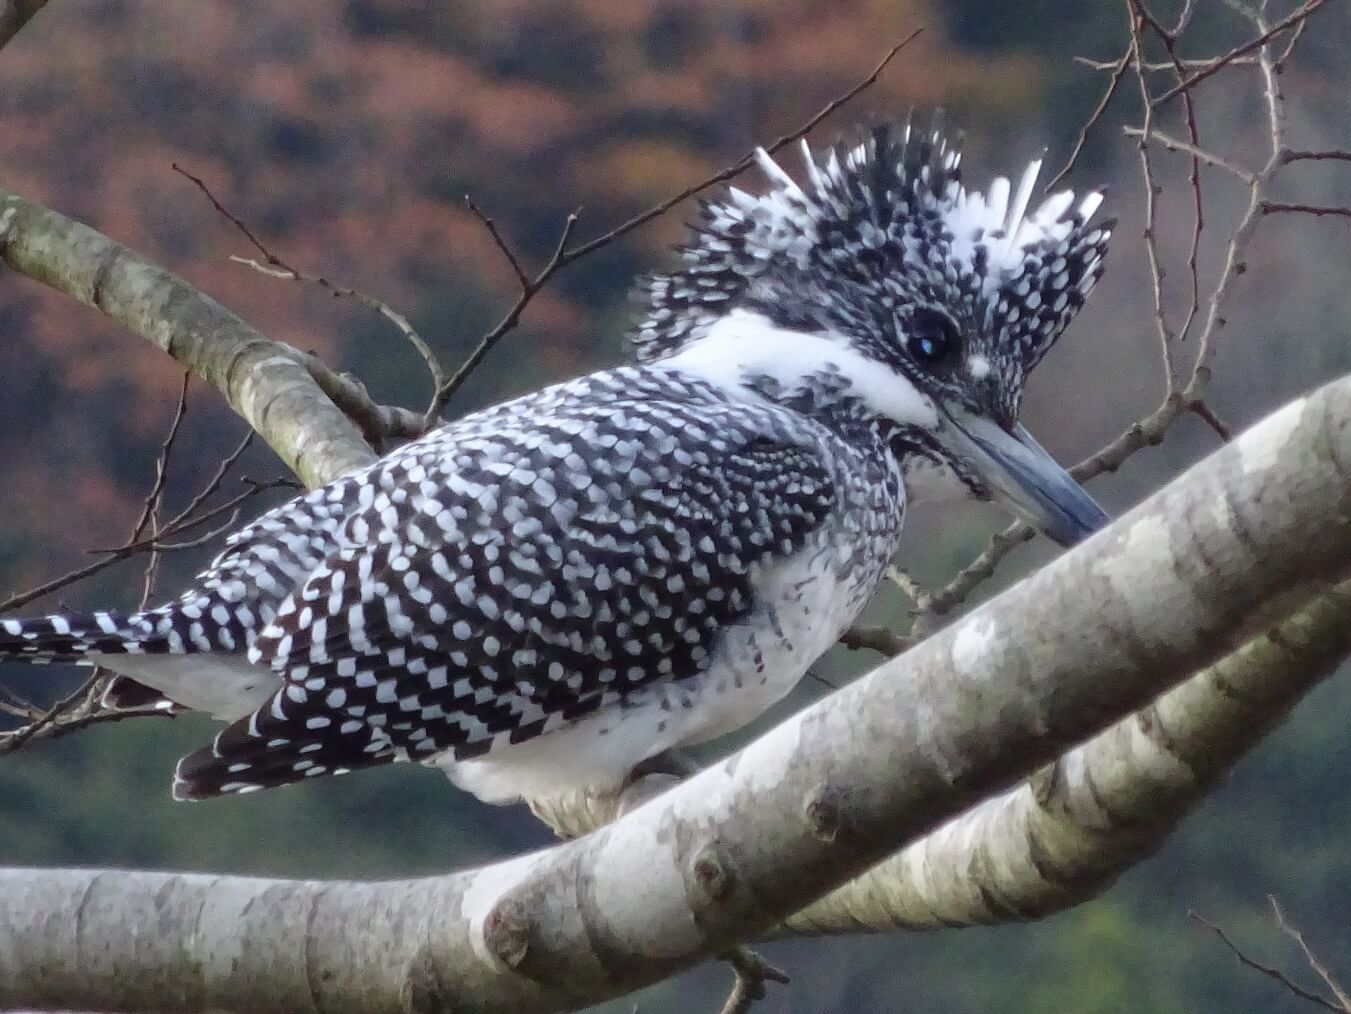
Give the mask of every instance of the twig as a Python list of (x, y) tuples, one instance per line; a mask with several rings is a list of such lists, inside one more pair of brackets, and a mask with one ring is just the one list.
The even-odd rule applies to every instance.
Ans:
[[(143, 510), (128, 539), (128, 543), (137, 541), (148, 528), (152, 535), (152, 541), (156, 541), (159, 534), (159, 516), (173, 448), (187, 411), (187, 400), (190, 372), (185, 370), (183, 376), (177, 405), (168, 430), (156, 459), (156, 475), (145, 501)], [(145, 608), (154, 586), (160, 558), (158, 548), (151, 548), (143, 574), (141, 608)]]
[[(429, 424), (444, 408), (449, 398), (458, 390), (496, 344), (516, 326), (524, 310), (539, 291), (559, 270), (608, 245), (645, 224), (663, 215), (687, 199), (715, 185), (732, 179), (755, 163), (755, 154), (753, 150), (725, 168), (683, 189), (599, 236), (574, 246), (568, 245), (579, 212), (573, 212), (566, 221), (553, 253), (543, 268), (533, 278), (528, 274), (492, 219), (466, 195), (466, 204), (484, 225), (494, 243), (507, 259), (518, 279), (520, 290), (515, 302), (498, 324), (483, 336), (465, 361), (448, 380), (438, 386), (436, 393), (425, 414)], [(919, 27), (890, 49), (867, 76), (825, 106), (800, 126), (765, 147), (772, 154), (803, 137), (830, 115), (875, 83), (894, 57), (924, 30)]]
[(756, 1001), (766, 997), (765, 982), (770, 981), (785, 984), (791, 981), (786, 973), (765, 961), (760, 955), (746, 947), (739, 947), (722, 956), (735, 970), (736, 978), (732, 989), (719, 1014), (745, 1014)]
[[(1143, 69), (1152, 73), (1175, 71), (1178, 63), (1187, 68), (1206, 68), (1212, 63), (1212, 59), (1183, 58), (1178, 61), (1145, 61), (1142, 65)], [(1103, 72), (1114, 70), (1118, 61), (1095, 60), (1089, 57), (1076, 56), (1072, 58), (1074, 62), (1093, 70)], [(1255, 57), (1241, 57), (1230, 61), (1230, 65), (1256, 65)]]
[[(157, 539), (136, 541), (120, 548), (92, 551), (106, 554), (103, 558), (25, 591), (13, 594), (0, 603), (0, 612), (16, 608), (96, 574), (114, 563), (157, 546)], [(222, 505), (195, 518), (165, 525), (161, 534), (176, 535), (191, 529), (237, 506), (249, 498), (268, 489), (291, 487), (291, 481), (279, 479), (251, 485), (250, 489)]]
[[(753, 150), (722, 170), (688, 187), (628, 220), (604, 234), (566, 251), (565, 258), (568, 263), (590, 253), (664, 214), (685, 200), (717, 184), (734, 178), (754, 163), (756, 154)], [(924, 31), (922, 27), (916, 29), (889, 50), (868, 75), (841, 95), (831, 101), (799, 127), (764, 147), (771, 154), (802, 138), (834, 112), (852, 100), (875, 83), (886, 68), (903, 49)]]
[(1129, 47), (1116, 61), (1095, 66), (1095, 69), (1111, 71), (1109, 82), (1106, 89), (1092, 112), (1079, 131), (1069, 157), (1064, 165), (1045, 185), (1044, 192), (1050, 192), (1071, 172), (1082, 152), (1089, 133), (1102, 117), (1115, 94), (1124, 76), (1130, 61), (1132, 51)]
[(335, 371), (314, 354), (292, 349), (293, 352), (328, 398), (361, 429), (363, 437), (378, 451), (384, 447), (386, 441), (415, 439), (427, 432), (430, 423), (424, 415), (399, 406), (382, 405), (372, 399), (361, 381), (350, 374)]
[(1142, 67), (1143, 53), (1143, 33), (1149, 17), (1141, 0), (1129, 0), (1131, 40), (1130, 51), (1141, 93), (1144, 119), (1137, 141), (1144, 185), (1145, 215), (1143, 235), (1152, 286), (1154, 317), (1159, 338), (1167, 392), (1172, 393), (1176, 389), (1177, 375), (1172, 356), (1173, 340), (1164, 308), (1163, 282), (1164, 274), (1158, 251), (1156, 224), (1157, 197), (1161, 189), (1155, 180), (1150, 153), (1149, 140), (1153, 130), (1153, 111), (1146, 77)]
[(1188, 405), (1189, 410), (1200, 418), (1226, 443), (1232, 439), (1232, 429), (1224, 422), (1204, 400), (1194, 402)]
[[(1190, 300), (1182, 323), (1177, 330), (1177, 341), (1185, 341), (1200, 309), (1199, 251), (1205, 223), (1200, 175), (1200, 140), (1193, 99), (1190, 91), (1182, 94), (1185, 120), (1188, 132), (1191, 161), (1189, 181), (1193, 196), (1193, 226), (1187, 262), (1190, 280)], [(1194, 0), (1186, 0), (1174, 28), (1166, 28), (1150, 13), (1141, 0), (1139, 9), (1161, 41), (1179, 79), (1183, 78), (1185, 73), (1176, 49), (1178, 36), (1190, 21), (1195, 9)], [(1143, 88), (1145, 80), (1143, 68), (1136, 68)], [(1145, 115), (1148, 122), (1150, 110), (1146, 106)]]
[(1193, 911), (1188, 912), (1189, 917), (1214, 933), (1236, 957), (1240, 964), (1273, 979), (1299, 998), (1318, 1005), (1326, 1009), (1344, 1014), (1349, 1009), (1333, 1002), (1318, 994), (1305, 989), (1295, 983), (1279, 969), (1259, 962), (1245, 954), (1230, 938), (1222, 928)]
[(1330, 160), (1351, 162), (1351, 151), (1341, 150), (1285, 150), (1281, 156), (1281, 164), (1286, 165), (1300, 161), (1323, 161)]
[(1305, 214), (1317, 217), (1331, 216), (1342, 217), (1351, 217), (1351, 207), (1341, 206), (1323, 206), (1304, 204), (1267, 201), (1263, 200), (1259, 206), (1262, 215), (1284, 213), (1292, 213)]
[(927, 595), (920, 605), (922, 616), (942, 617), (962, 602), (975, 588), (993, 575), (997, 565), (1010, 550), (1032, 538), (1033, 530), (1021, 522), (1014, 522), (993, 537), (986, 549), (964, 568), (944, 587)]
[(336, 284), (324, 276), (301, 272), (272, 252), (239, 217), (230, 212), (218, 199), (203, 180), (176, 163), (172, 163), (172, 169), (196, 185), (220, 214), (233, 224), (263, 258), (263, 262), (232, 255), (229, 260), (249, 267), (271, 277), (315, 285), (323, 289), (335, 298), (349, 298), (378, 313), (398, 329), (422, 357), (430, 373), (434, 390), (439, 390), (445, 381), (444, 371), (438, 357), (405, 316), (383, 301), (354, 288)]
[(1301, 7), (1263, 32), (1258, 37), (1234, 48), (1224, 55), (1213, 60), (1206, 66), (1152, 101), (1154, 107), (1160, 106), (1179, 94), (1188, 91), (1201, 81), (1211, 77), (1238, 58), (1246, 55), (1262, 47), (1273, 38), (1291, 27), (1300, 25), (1323, 4), (1325, 0), (1308, 0)]
[(479, 208), (467, 193), (464, 198), (465, 204), (474, 215), (478, 217), (513, 270), (523, 291), (528, 288), (532, 283), (517, 257), (498, 229), (495, 221)]
[[(1213, 153), (1154, 129), (1151, 133), (1151, 139), (1158, 141), (1165, 150), (1185, 153), (1212, 167), (1225, 171), (1246, 182), (1251, 183), (1255, 174), (1224, 159)], [(1123, 131), (1127, 136), (1138, 137), (1142, 132), (1139, 127), (1126, 126)]]
[(1288, 922), (1275, 896), (1269, 895), (1268, 900), (1279, 928), (1298, 945), (1309, 965), (1335, 996), (1343, 1011), (1351, 1012), (1351, 997), (1338, 983), (1327, 968), (1317, 957), (1307, 943), (1301, 931)]
[[(567, 216), (552, 255), (538, 274), (524, 283), (516, 301), (496, 326), (484, 335), (470, 354), (451, 377), (438, 386), (424, 416), (428, 426), (439, 416), (448, 400), (464, 383), (500, 339), (515, 327), (527, 305), (556, 272), (573, 258), (567, 255), (566, 246), (580, 213), (580, 208)], [(491, 231), (497, 242), (501, 239), (494, 227)], [(515, 257), (508, 252), (508, 257), (515, 263)], [(492, 220), (484, 218), (485, 223)]]

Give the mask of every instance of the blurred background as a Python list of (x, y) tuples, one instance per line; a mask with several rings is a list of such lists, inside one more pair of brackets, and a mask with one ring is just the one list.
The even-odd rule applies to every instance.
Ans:
[[(366, 380), (378, 398), (421, 408), (430, 387), (417, 353), (377, 315), (311, 288), (264, 277), (227, 260), (253, 251), (170, 164), (191, 169), (288, 262), (375, 294), (404, 311), (451, 365), (515, 298), (513, 275), (462, 200), (470, 194), (532, 266), (546, 258), (568, 210), (583, 208), (577, 237), (593, 236), (791, 128), (867, 73), (890, 45), (918, 26), (926, 29), (871, 90), (812, 135), (822, 145), (860, 122), (940, 107), (966, 135), (968, 184), (1015, 172), (1044, 149), (1058, 168), (1106, 82), (1074, 56), (1115, 59), (1127, 40), (1123, 0), (833, 0), (480, 0), (428, 5), (405, 0), (291, 0), (287, 3), (54, 0), (0, 55), (0, 185), (85, 222), (186, 277), (275, 338), (316, 351)], [(1266, 915), (1271, 892), (1333, 967), (1351, 980), (1351, 811), (1346, 795), (1351, 684), (1337, 677), (1313, 694), (1150, 859), (1095, 901), (1032, 926), (772, 944), (766, 954), (794, 977), (763, 1006), (774, 1011), (1296, 1011), (1298, 1000), (1247, 969), (1187, 915), (1193, 909), (1224, 925), (1254, 957), (1301, 967)], [(105, 726), (0, 759), (0, 864), (88, 864), (332, 877), (399, 877), (481, 863), (551, 840), (521, 807), (482, 807), (431, 772), (403, 767), (189, 806), (168, 800), (173, 760), (214, 733), (209, 721), (182, 717)], [(182, 375), (165, 355), (35, 282), (0, 272), (0, 597), (87, 562), (89, 549), (120, 544), (140, 511)], [(1163, 390), (1142, 234), (1138, 152), (1120, 128), (1138, 118), (1129, 80), (1080, 157), (1069, 186), (1109, 185), (1109, 212), (1122, 218), (1103, 285), (1030, 385), (1024, 421), (1064, 461), (1078, 460), (1157, 404)], [(1221, 333), (1212, 404), (1237, 429), (1309, 386), (1351, 369), (1347, 289), (1351, 229), (1344, 218), (1264, 220)], [(661, 265), (683, 229), (681, 209), (561, 274), (450, 406), (453, 415), (623, 358), (632, 275)], [(1284, 77), (1294, 148), (1351, 147), (1348, 9), (1335, 1), (1318, 15)], [(1229, 71), (1196, 91), (1203, 143), (1253, 167), (1265, 159), (1262, 110), (1252, 67)], [(1006, 519), (973, 505), (912, 518), (906, 566), (934, 584), (965, 563)], [(246, 430), (213, 393), (195, 382), (169, 485), (168, 509), (182, 505)], [(1191, 418), (1093, 490), (1116, 513), (1216, 446), (1214, 434)], [(731, 973), (708, 966), (638, 995), (643, 1013), (717, 1010)], [(1160, 151), (1160, 241), (1169, 257), (1183, 254), (1190, 230), (1186, 161)], [(1277, 196), (1321, 204), (1351, 203), (1351, 165), (1313, 162), (1293, 167)], [(27, 609), (135, 603), (141, 588), (135, 560)], [(1187, 53), (1210, 56), (1250, 36), (1251, 28), (1220, 0), (1198, 0)], [(1202, 277), (1212, 279), (1244, 188), (1208, 174)], [(4, 669), (0, 678), (44, 701), (77, 685), (75, 671)], [(818, 671), (837, 683), (875, 663), (876, 655), (835, 650)], [(206, 561), (210, 548), (166, 557), (160, 585), (168, 592)], [(986, 595), (1050, 555), (1035, 542), (1007, 560)], [(872, 612), (878, 622), (902, 623), (900, 599), (884, 594)], [(241, 471), (265, 479), (282, 467), (258, 449)], [(827, 691), (810, 679), (767, 722)], [(1183, 305), (1182, 262), (1168, 276), (1171, 305)]]

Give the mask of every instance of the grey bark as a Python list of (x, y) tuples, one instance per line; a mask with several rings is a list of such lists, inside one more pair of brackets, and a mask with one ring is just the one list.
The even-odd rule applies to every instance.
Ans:
[(1351, 384), (1348, 378), (1299, 400), (1207, 459), (1100, 535), (931, 639), (780, 725), (741, 752), (594, 834), (530, 856), (450, 876), (383, 884), (312, 883), (111, 872), (18, 870), (0, 872), (0, 1004), (140, 1008), (543, 1011), (571, 1009), (636, 988), (772, 928), (820, 896), (980, 801), (1016, 783), (1299, 607), (1351, 569)]
[(375, 455), (356, 426), (317, 385), (308, 366), (315, 362), (288, 346), (271, 341), (214, 300), (176, 276), (90, 228), (0, 188), (0, 263), (44, 283), (113, 319), (132, 332), (147, 339), (222, 393), (228, 403), (273, 449), (308, 487), (322, 485), (347, 471), (375, 461)]

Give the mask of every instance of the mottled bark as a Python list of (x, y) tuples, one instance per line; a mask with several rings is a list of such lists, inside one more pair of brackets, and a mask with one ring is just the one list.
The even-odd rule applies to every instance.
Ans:
[(222, 393), (232, 409), (257, 431), (307, 486), (321, 485), (344, 472), (375, 461), (375, 455), (354, 424), (319, 387), (301, 355), (288, 346), (269, 340), (213, 299), (171, 273), (91, 229), (0, 188), (0, 262), (99, 311), (156, 345)]
[(828, 934), (950, 927), (1040, 918), (1098, 895), (1121, 873), (1157, 850), (1182, 817), (1310, 690), (1337, 669), (1351, 651), (1351, 584), (1345, 583), (1318, 597), (1273, 629), (1042, 770), (1017, 789), (985, 801), (785, 921), (774, 935)]
[[(1332, 674), (1351, 652), (1351, 584), (1340, 585), (1318, 596), (1279, 625), (1064, 756), (1015, 789), (982, 802), (784, 921), (769, 936), (827, 935), (946, 928), (1041, 918), (1097, 895), (1119, 875), (1159, 847), (1183, 816), (1317, 684)], [(578, 794), (564, 799), (536, 801), (534, 811), (564, 837), (577, 837), (618, 818), (619, 797)]]
[(808, 903), (985, 798), (1008, 788), (1312, 599), (1314, 588), (1344, 579), (1351, 567), (1351, 378), (1300, 399), (1203, 462), (1107, 530), (913, 650), (788, 720), (737, 754), (594, 834), (521, 859), (450, 876), (384, 884), (310, 883), (180, 875), (18, 870), (0, 872), (0, 1005), (87, 1006), (109, 1009), (280, 1009), (523, 1011), (570, 1009), (630, 990), (771, 929)]

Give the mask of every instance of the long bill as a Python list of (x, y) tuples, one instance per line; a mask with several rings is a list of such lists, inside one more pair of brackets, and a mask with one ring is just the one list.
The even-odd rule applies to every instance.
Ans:
[(947, 415), (968, 461), (995, 496), (1031, 525), (1062, 546), (1073, 546), (1105, 526), (1109, 520), (1108, 516), (1089, 494), (1045, 451), (1020, 423), (1007, 430), (987, 418), (957, 410)]

